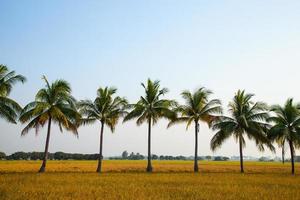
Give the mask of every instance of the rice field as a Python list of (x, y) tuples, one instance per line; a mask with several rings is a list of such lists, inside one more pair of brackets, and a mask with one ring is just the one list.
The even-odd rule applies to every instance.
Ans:
[(300, 174), (300, 168), (296, 163), (296, 176), (290, 175), (290, 163), (283, 164), (274, 162), (267, 163), (261, 162), (245, 162), (245, 174), (239, 174), (239, 162), (207, 162), (200, 161), (200, 172), (197, 174), (193, 173), (193, 161), (153, 161), (154, 172), (150, 174), (145, 173), (146, 161), (104, 161), (103, 166), (104, 172), (100, 174), (95, 173), (97, 161), (49, 161), (47, 167), (47, 172), (43, 174), (37, 174), (41, 161), (0, 161), (0, 199), (99, 199), (110, 200), (115, 199), (119, 200), (140, 199), (218, 199), (226, 200), (231, 199), (300, 199), (300, 177), (297, 172)]

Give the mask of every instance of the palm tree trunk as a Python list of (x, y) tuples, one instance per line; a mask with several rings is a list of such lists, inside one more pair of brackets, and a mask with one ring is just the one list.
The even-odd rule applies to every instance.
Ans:
[(243, 160), (243, 153), (242, 140), (240, 135), (239, 140), (239, 144), (240, 158), (240, 172), (243, 173), (244, 173)]
[(195, 149), (194, 164), (194, 172), (198, 172), (199, 171), (198, 166), (198, 127), (199, 125), (197, 121), (195, 121)]
[(282, 149), (282, 162), (284, 165), (285, 161), (285, 147), (284, 143), (285, 143), (283, 140)]
[(148, 172), (152, 172), (153, 168), (152, 170), (151, 159), (151, 118), (149, 118), (148, 123), (148, 160), (147, 167), (146, 171)]
[(102, 152), (103, 146), (103, 137), (104, 127), (104, 123), (105, 122), (101, 121), (101, 125), (100, 140), (100, 146), (99, 153), (98, 162), (98, 166), (96, 172), (101, 173), (102, 169), (102, 162), (103, 156)]
[(294, 170), (294, 149), (292, 141), (289, 141), (290, 150), (291, 156), (291, 160), (292, 170), (291, 172), (294, 176), (295, 171)]
[(48, 156), (48, 150), (50, 138), (51, 126), (51, 120), (52, 122), (51, 116), (48, 121), (48, 127), (46, 141), (44, 155), (42, 166), (40, 167), (39, 172), (41, 173), (45, 172), (46, 164)]

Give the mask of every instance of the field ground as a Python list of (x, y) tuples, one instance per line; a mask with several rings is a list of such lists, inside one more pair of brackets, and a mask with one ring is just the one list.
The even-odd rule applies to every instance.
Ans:
[(300, 175), (300, 165), (296, 165), (296, 176), (290, 175), (290, 164), (254, 162), (245, 162), (245, 174), (239, 174), (239, 162), (199, 162), (200, 171), (197, 175), (192, 172), (193, 168), (193, 161), (153, 161), (154, 173), (150, 174), (145, 173), (146, 161), (104, 161), (103, 165), (104, 173), (100, 174), (95, 173), (96, 165), (96, 161), (49, 161), (47, 167), (47, 172), (43, 174), (36, 173), (42, 161), (0, 161), (0, 199), (18, 199), (22, 200), (31, 199), (100, 199), (109, 200), (156, 199), (220, 199), (224, 200), (231, 199), (300, 199)]

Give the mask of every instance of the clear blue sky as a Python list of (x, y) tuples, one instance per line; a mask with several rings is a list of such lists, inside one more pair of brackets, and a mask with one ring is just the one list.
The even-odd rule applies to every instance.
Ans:
[[(71, 83), (74, 96), (79, 99), (94, 98), (98, 86), (116, 86), (120, 95), (125, 96), (132, 102), (136, 101), (143, 92), (139, 84), (149, 78), (161, 80), (161, 85), (170, 88), (170, 93), (166, 96), (181, 101), (180, 92), (185, 89), (193, 90), (199, 86), (207, 87), (215, 92), (214, 97), (220, 98), (225, 107), (237, 89), (243, 89), (256, 94), (256, 99), (265, 101), (270, 104), (278, 103), (282, 104), (288, 97), (293, 97), (300, 102), (299, 78), (300, 67), (300, 1), (257, 0), (249, 1), (154, 0), (116, 1), (63, 1), (59, 0), (39, 1), (16, 1), (0, 0), (0, 63), (6, 65), (27, 77), (29, 81), (24, 85), (17, 85), (11, 95), (23, 105), (31, 101), (39, 88), (45, 86), (40, 77), (45, 74), (51, 81), (62, 77)], [(194, 138), (193, 129), (186, 131), (184, 126), (177, 126), (166, 130), (166, 122), (162, 121), (153, 129), (153, 153), (176, 155), (193, 155)], [(146, 153), (146, 126), (136, 127), (134, 122), (118, 125), (115, 134), (105, 131), (104, 146), (104, 156), (117, 155), (124, 150)], [(99, 125), (81, 128), (79, 139), (66, 132), (60, 134), (57, 129), (53, 130), (50, 146), (50, 152), (58, 151), (92, 153), (98, 151)], [(37, 138), (32, 131), (27, 137), (20, 137), (21, 125), (9, 125), (0, 119), (0, 150), (9, 153), (16, 151), (42, 151), (45, 143), (45, 130)], [(199, 155), (212, 154), (209, 147), (209, 142), (213, 134), (203, 123), (199, 139)], [(238, 155), (238, 147), (232, 138), (214, 155)], [(272, 155), (269, 151), (264, 154), (258, 152), (252, 142), (248, 142), (245, 154), (257, 156)]]

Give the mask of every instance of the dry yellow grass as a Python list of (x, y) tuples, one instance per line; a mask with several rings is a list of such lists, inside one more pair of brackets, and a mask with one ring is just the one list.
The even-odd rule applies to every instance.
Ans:
[[(200, 162), (200, 173), (196, 174), (192, 173), (193, 165), (192, 161), (157, 161), (153, 163), (154, 169), (154, 174), (149, 174), (145, 173), (146, 161), (104, 161), (104, 173), (99, 175), (95, 173), (96, 165), (96, 161), (49, 161), (46, 174), (36, 174), (41, 162), (31, 161), (0, 161), (0, 199), (106, 199), (104, 200), (116, 199), (225, 199), (300, 199), (300, 176), (296, 175), (294, 176), (290, 175), (290, 164), (272, 163), (248, 162), (245, 163), (246, 174), (239, 174), (239, 162)], [(296, 173), (300, 172), (300, 168), (296, 164)]]

